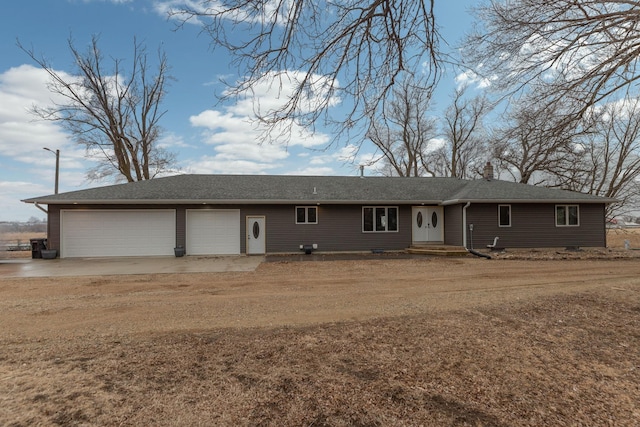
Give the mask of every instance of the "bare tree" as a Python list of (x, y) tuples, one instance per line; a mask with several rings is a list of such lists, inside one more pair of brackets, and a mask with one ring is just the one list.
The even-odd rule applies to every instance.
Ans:
[(640, 57), (640, 3), (636, 1), (556, 0), (490, 0), (477, 9), (477, 15), (483, 24), (470, 37), (464, 55), (472, 68), (491, 81), (494, 88), (514, 90), (542, 82), (532, 93), (536, 95), (536, 103), (545, 102), (549, 104), (570, 98), (578, 107), (573, 112), (572, 118), (579, 118), (591, 107), (602, 101), (618, 97), (628, 89), (637, 85), (640, 74), (638, 68)]
[(567, 186), (575, 190), (596, 195), (618, 199), (619, 202), (609, 207), (610, 213), (622, 213), (636, 207), (640, 199), (640, 98), (628, 96), (623, 100), (590, 110), (588, 118), (594, 122), (594, 131), (584, 138), (581, 146), (583, 153), (580, 163), (574, 165), (575, 172)]
[(159, 55), (156, 74), (152, 76), (145, 48), (134, 40), (133, 58), (130, 70), (123, 70), (123, 60), (113, 59), (112, 69), (106, 71), (103, 56), (98, 46), (98, 38), (94, 36), (86, 53), (80, 52), (69, 39), (68, 43), (78, 72), (71, 76), (56, 71), (46, 59), (38, 57), (33, 52), (18, 44), (32, 59), (48, 73), (51, 79), (48, 87), (51, 92), (60, 96), (64, 101), (42, 108), (35, 107), (33, 112), (42, 119), (58, 122), (71, 134), (76, 142), (85, 147), (88, 155), (98, 160), (98, 165), (87, 173), (90, 179), (100, 179), (115, 175), (130, 182), (151, 179), (161, 172), (169, 170), (175, 162), (175, 155), (158, 146), (160, 131), (159, 122), (164, 113), (160, 106), (165, 94), (168, 76), (168, 64), (165, 54), (159, 51)]
[(465, 97), (467, 87), (462, 87), (455, 90), (452, 103), (447, 109), (443, 118), (443, 133), (445, 144), (429, 156), (428, 162), (434, 166), (442, 168), (434, 175), (466, 178), (478, 175), (482, 170), (486, 162), (491, 155), (487, 138), (487, 133), (483, 124), (483, 119), (492, 107), (487, 98), (481, 95), (469, 99)]
[(439, 35), (436, 27), (433, 8), (435, 0), (422, 1), (406, 0), (341, 1), (333, 0), (205, 0), (196, 6), (170, 10), (171, 16), (184, 22), (196, 22), (202, 25), (216, 47), (220, 46), (230, 51), (243, 79), (232, 84), (226, 94), (232, 96), (248, 93), (268, 75), (274, 86), (283, 85), (290, 73), (302, 70), (293, 92), (282, 106), (265, 111), (255, 111), (259, 119), (271, 129), (280, 133), (288, 128), (287, 123), (296, 123), (311, 128), (321, 117), (329, 120), (328, 109), (339, 101), (346, 106), (347, 113), (336, 122), (342, 130), (350, 131), (358, 121), (370, 117), (397, 82), (400, 75), (418, 70), (426, 73), (431, 83), (435, 83), (439, 72)]
[(510, 174), (515, 181), (528, 184), (552, 186), (555, 181), (552, 177), (572, 163), (576, 150), (575, 144), (577, 135), (581, 135), (582, 129), (562, 122), (568, 113), (564, 109), (564, 104), (558, 103), (548, 106), (544, 104), (535, 104), (532, 100), (526, 99), (514, 105), (508, 113), (503, 127), (495, 131), (493, 145), (494, 156), (500, 163), (500, 167), (505, 173)]
[(430, 148), (430, 143), (436, 135), (436, 120), (428, 116), (430, 108), (431, 90), (424, 87), (420, 82), (416, 83), (408, 76), (393, 91), (392, 98), (382, 104), (379, 114), (371, 119), (367, 136), (381, 153), (381, 159), (384, 163), (383, 174), (409, 177), (414, 176), (422, 176), (428, 172), (427, 165), (424, 159)]

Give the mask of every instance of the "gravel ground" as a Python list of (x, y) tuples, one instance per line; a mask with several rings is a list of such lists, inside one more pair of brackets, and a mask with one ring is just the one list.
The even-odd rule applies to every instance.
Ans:
[[(537, 426), (541, 425), (640, 426), (640, 260), (611, 252), (543, 250), (529, 253), (509, 251), (491, 260), (472, 257), (460, 259), (437, 258), (333, 260), (302, 262), (286, 259), (263, 264), (254, 272), (210, 274), (172, 274), (34, 279), (0, 279), (0, 425), (92, 425), (389, 426), (412, 425), (491, 426)], [(561, 259), (576, 255), (585, 259)]]

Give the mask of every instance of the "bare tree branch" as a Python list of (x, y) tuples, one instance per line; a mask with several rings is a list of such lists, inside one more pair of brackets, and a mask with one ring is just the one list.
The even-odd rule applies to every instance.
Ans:
[(522, 183), (551, 186), (554, 180), (549, 178), (555, 175), (568, 164), (572, 164), (572, 158), (575, 152), (575, 144), (579, 135), (586, 131), (574, 122), (566, 122), (564, 118), (572, 111), (573, 104), (569, 102), (547, 105), (543, 103), (538, 105), (530, 98), (526, 98), (513, 105), (505, 119), (505, 124), (494, 133), (494, 156), (500, 163), (500, 167), (505, 173), (510, 174), (515, 181)]
[[(257, 117), (278, 134), (288, 131), (293, 123), (311, 128), (321, 119), (338, 125), (341, 130), (349, 131), (359, 121), (372, 115), (390, 92), (401, 74), (419, 72), (424, 73), (432, 86), (438, 78), (440, 61), (438, 48), (440, 36), (436, 27), (433, 9), (435, 0), (374, 0), (367, 2), (352, 0), (206, 0), (194, 7), (184, 7), (171, 11), (170, 15), (184, 23), (191, 21), (201, 24), (215, 47), (221, 47), (229, 51), (243, 79), (233, 83), (226, 93), (227, 98), (250, 92), (266, 75), (271, 75), (276, 85), (290, 73), (302, 70), (302, 74), (293, 93), (282, 106), (265, 111), (256, 110)], [(328, 114), (329, 108), (338, 102), (348, 107), (345, 115), (334, 121)]]
[(596, 195), (618, 199), (618, 203), (609, 206), (609, 214), (623, 213), (636, 207), (640, 199), (640, 98), (628, 96), (622, 100), (608, 104), (603, 107), (590, 110), (589, 120), (593, 121), (595, 130), (584, 138), (582, 147), (584, 152), (580, 163), (574, 166), (578, 172), (574, 175), (570, 185), (577, 190)]
[(125, 179), (129, 182), (150, 179), (162, 172), (170, 170), (176, 159), (175, 155), (157, 146), (160, 130), (159, 122), (165, 111), (160, 109), (169, 76), (167, 58), (163, 52), (158, 52), (158, 68), (156, 74), (152, 76), (145, 49), (134, 40), (134, 46), (132, 66), (127, 75), (121, 66), (123, 60), (113, 59), (112, 69), (107, 75), (97, 37), (93, 37), (87, 53), (80, 52), (69, 39), (68, 43), (77, 69), (76, 75), (68, 76), (55, 70), (47, 60), (18, 44), (50, 77), (49, 91), (62, 97), (63, 101), (47, 107), (34, 107), (33, 113), (42, 119), (58, 122), (72, 135), (76, 142), (84, 146), (88, 155), (98, 158), (98, 165), (88, 172), (88, 177), (95, 180), (115, 175)]
[(468, 178), (480, 175), (486, 162), (491, 157), (488, 141), (488, 137), (484, 127), (483, 119), (493, 107), (485, 96), (477, 96), (470, 99), (466, 98), (466, 86), (455, 90), (452, 103), (447, 109), (443, 118), (445, 145), (431, 155), (430, 162), (444, 167), (436, 175), (464, 178)]
[(592, 106), (605, 100), (618, 97), (628, 89), (637, 86), (640, 75), (638, 68), (640, 56), (640, 5), (639, 1), (615, 0), (611, 1), (589, 0), (492, 0), (477, 8), (477, 15), (483, 23), (470, 37), (464, 55), (469, 66), (491, 81), (494, 88), (500, 90), (516, 91), (532, 84), (544, 83), (529, 92), (537, 96), (536, 103), (544, 102), (550, 103), (569, 98), (579, 106), (573, 113), (579, 118)]
[(383, 168), (383, 173), (399, 176), (422, 176), (429, 172), (426, 167), (425, 158), (429, 152), (432, 139), (436, 136), (436, 121), (427, 115), (430, 109), (431, 93), (430, 88), (426, 88), (419, 82), (415, 83), (408, 75), (400, 85), (394, 88), (393, 97), (382, 104), (379, 114), (371, 118), (367, 137), (377, 148), (381, 154), (381, 158), (389, 168)]

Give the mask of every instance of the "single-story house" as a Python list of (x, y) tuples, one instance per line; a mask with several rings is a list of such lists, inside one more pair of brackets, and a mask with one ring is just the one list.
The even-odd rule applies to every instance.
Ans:
[(554, 247), (606, 247), (605, 208), (613, 199), (486, 178), (471, 180), (444, 178), (337, 176), (205, 175), (187, 174), (31, 198), (22, 201), (35, 204), (48, 213), (48, 247), (57, 250), (60, 257), (145, 256), (173, 255), (176, 247), (184, 248), (187, 255), (294, 253), (303, 248), (326, 252), (341, 251), (402, 250), (411, 246), (433, 244), (483, 248), (499, 237), (499, 246), (511, 248)]

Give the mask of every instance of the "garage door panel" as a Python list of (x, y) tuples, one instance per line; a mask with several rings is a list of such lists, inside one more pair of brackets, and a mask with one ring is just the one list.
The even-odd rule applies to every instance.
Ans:
[(61, 222), (61, 257), (146, 256), (173, 255), (173, 249), (175, 245), (175, 210), (109, 210), (75, 211), (62, 211)]
[(190, 255), (235, 255), (240, 253), (240, 210), (225, 209), (227, 210), (187, 210), (186, 254)]

